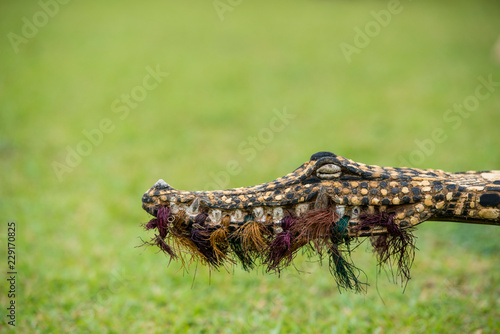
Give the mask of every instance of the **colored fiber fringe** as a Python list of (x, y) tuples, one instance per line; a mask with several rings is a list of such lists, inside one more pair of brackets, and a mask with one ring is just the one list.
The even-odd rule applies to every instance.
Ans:
[(221, 226), (216, 227), (215, 231), (210, 234), (209, 240), (212, 247), (214, 251), (214, 254), (217, 260), (217, 264), (220, 265), (224, 264), (227, 261), (233, 264), (237, 263), (229, 257), (228, 254), (230, 247), (228, 239), (229, 232), (228, 232), (230, 221), (230, 216), (226, 216), (222, 219)]
[(264, 262), (267, 264), (267, 272), (274, 271), (279, 274), (282, 269), (290, 265), (293, 260), (295, 252), (292, 246), (295, 242), (291, 229), (297, 218), (290, 216), (286, 216), (281, 221), (282, 232), (277, 233), (274, 239), (269, 246), (267, 256)]
[(245, 216), (244, 224), (228, 236), (228, 241), (233, 252), (241, 263), (244, 270), (249, 271), (255, 267), (256, 263), (256, 259), (262, 256), (268, 247), (269, 242), (268, 239), (271, 235), (271, 232), (261, 223), (254, 221), (252, 215)]
[(248, 252), (251, 252), (258, 256), (264, 254), (268, 247), (269, 242), (268, 239), (271, 235), (270, 231), (265, 227), (262, 223), (254, 221), (252, 216), (245, 217), (245, 222), (235, 233), (240, 236), (243, 248)]
[[(216, 258), (215, 253), (208, 239), (210, 232), (209, 228), (203, 226), (207, 216), (204, 214), (199, 214), (196, 218), (190, 230), (186, 213), (182, 212), (173, 215), (171, 211), (168, 207), (162, 207), (158, 209), (157, 217), (150, 220), (144, 227), (147, 230), (156, 228), (159, 234), (155, 235), (149, 242), (145, 242), (146, 245), (154, 245), (159, 246), (160, 250), (169, 255), (171, 259), (180, 259), (184, 269), (194, 260), (199, 260), (203, 263), (206, 263), (217, 269), (219, 263)], [(189, 262), (184, 259), (181, 252), (186, 252), (191, 255)], [(175, 247), (169, 245), (169, 243), (175, 244)]]
[[(362, 271), (354, 265), (350, 259), (350, 240), (348, 236), (348, 227), (349, 217), (345, 216), (340, 219), (337, 222), (332, 228), (330, 235), (331, 245), (328, 251), (330, 256), (329, 263), (330, 270), (336, 279), (339, 290), (342, 288), (346, 290), (351, 288), (357, 292), (361, 292), (366, 284), (359, 281), (359, 276), (361, 275)], [(343, 243), (346, 247), (346, 252), (348, 255), (347, 259), (342, 255), (340, 247)]]
[[(330, 238), (332, 244), (329, 250), (330, 259), (329, 264), (330, 270), (336, 279), (339, 292), (341, 288), (346, 290), (350, 289), (358, 292), (363, 291), (367, 284), (360, 281), (359, 276), (364, 272), (353, 264), (350, 255), (350, 239), (348, 236), (348, 229), (349, 217), (345, 216), (340, 219), (337, 222), (332, 228)], [(347, 258), (342, 255), (341, 245), (345, 245), (346, 249), (344, 252), (347, 253)]]
[(246, 271), (252, 270), (255, 266), (255, 262), (253, 254), (252, 254), (244, 249), (242, 243), (241, 236), (234, 234), (228, 236), (228, 241), (231, 248), (235, 255), (242, 265), (243, 269)]
[(297, 235), (298, 244), (302, 245), (306, 244), (310, 245), (313, 251), (322, 259), (325, 249), (329, 256), (329, 269), (336, 279), (338, 289), (353, 289), (358, 292), (363, 290), (364, 283), (359, 280), (362, 271), (353, 264), (350, 258), (348, 228), (349, 217), (344, 217), (340, 218), (334, 209), (317, 209), (305, 212), (292, 227), (292, 233)]
[[(416, 247), (415, 244), (416, 238), (412, 232), (412, 228), (402, 230), (394, 221), (394, 213), (383, 213), (360, 216), (360, 222), (356, 229), (361, 230), (378, 226), (387, 228), (388, 233), (377, 236), (371, 237), (371, 243), (377, 256), (378, 263), (380, 268), (384, 265), (389, 265), (393, 274), (393, 279), (396, 283), (398, 278), (401, 280), (401, 284), (405, 286), (411, 278), (410, 270), (414, 260)], [(394, 274), (393, 265), (397, 266)]]
[(157, 234), (152, 238), (150, 242), (144, 242), (144, 244), (149, 245), (155, 245), (159, 247), (159, 249), (170, 256), (170, 259), (177, 259), (178, 257), (171, 246), (170, 246), (164, 241), (168, 234), (168, 225), (167, 221), (171, 214), (170, 208), (163, 207), (158, 210), (157, 218), (151, 219), (148, 223), (143, 225), (146, 230), (157, 228), (159, 235)]
[(193, 224), (190, 238), (196, 248), (195, 251), (199, 254), (201, 258), (214, 268), (218, 268), (220, 262), (219, 262), (215, 251), (210, 241), (210, 229), (204, 226), (197, 224)]
[(358, 277), (363, 273), (364, 274), (362, 270), (356, 267), (353, 263), (349, 261), (342, 255), (340, 250), (336, 247), (331, 247), (329, 250), (329, 265), (330, 271), (334, 276), (336, 280), (339, 291), (342, 289), (347, 290), (354, 290), (357, 292), (365, 291), (364, 290), (367, 283), (361, 282)]
[[(339, 289), (351, 289), (358, 292), (364, 289), (365, 284), (359, 280), (363, 272), (353, 264), (350, 255), (350, 239), (348, 235), (349, 216), (340, 217), (333, 208), (316, 209), (305, 212), (300, 217), (286, 216), (281, 220), (281, 230), (273, 236), (272, 221), (266, 219), (266, 223), (256, 222), (251, 215), (246, 216), (243, 224), (238, 229), (230, 226), (231, 220), (230, 216), (224, 216), (218, 225), (208, 224), (208, 214), (202, 213), (191, 219), (184, 210), (173, 214), (168, 207), (160, 207), (157, 216), (142, 226), (147, 230), (156, 229), (157, 232), (152, 239), (144, 244), (157, 246), (172, 259), (180, 259), (184, 269), (193, 261), (198, 260), (214, 269), (240, 261), (244, 270), (250, 271), (261, 261), (266, 267), (267, 272), (273, 271), (280, 274), (281, 270), (291, 265), (299, 249), (305, 249), (309, 256), (317, 254), (321, 260), (328, 254), (330, 271), (335, 278)], [(386, 228), (389, 233), (373, 237), (371, 241), (380, 267), (387, 265), (391, 268), (394, 280), (406, 285), (410, 277), (410, 270), (415, 254), (415, 238), (409, 229), (402, 230), (394, 221), (394, 213), (380, 213), (360, 216), (359, 223), (353, 227), (353, 232), (366, 230), (378, 226)]]
[(330, 238), (331, 232), (339, 218), (338, 214), (332, 209), (317, 209), (308, 211), (299, 217), (298, 221), (292, 226), (292, 233), (297, 235), (296, 240), (301, 245), (310, 245), (316, 253), (322, 256), (324, 248), (329, 249)]

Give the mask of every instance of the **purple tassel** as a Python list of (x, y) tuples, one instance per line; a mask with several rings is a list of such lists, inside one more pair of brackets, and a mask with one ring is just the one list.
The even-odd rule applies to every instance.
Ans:
[(292, 226), (296, 219), (291, 216), (285, 216), (281, 222), (281, 226), (283, 231), (277, 234), (275, 238), (270, 245), (267, 257), (265, 261), (268, 265), (267, 272), (274, 271), (279, 273), (283, 268), (288, 266), (292, 262), (294, 255), (292, 249), (293, 236), (290, 230)]
[(163, 206), (159, 208), (157, 214), (157, 218), (162, 221), (164, 221), (166, 222), (171, 214), (171, 212), (170, 208), (166, 207), (167, 206)]
[(147, 224), (143, 224), (145, 230), (148, 230), (156, 228), (160, 226), (164, 229), (167, 225), (168, 219), (171, 215), (171, 210), (167, 207), (163, 207), (163, 206), (158, 209), (157, 214), (157, 218), (154, 218), (150, 220)]
[(201, 226), (204, 226), (205, 224), (206, 219), (207, 221), (208, 215), (206, 213), (199, 213), (195, 218), (195, 224), (197, 224)]
[[(192, 227), (191, 234), (190, 238), (196, 247), (196, 249), (203, 257), (212, 267), (217, 268), (219, 264), (216, 254), (210, 242), (209, 237), (210, 233), (208, 229), (198, 225), (197, 227)], [(199, 215), (198, 214), (197, 219)]]
[(150, 242), (145, 242), (144, 244), (159, 246), (160, 250), (167, 254), (172, 258), (177, 258), (177, 256), (173, 250), (165, 241), (170, 229), (169, 226), (169, 219), (171, 216), (171, 210), (167, 207), (162, 206), (158, 210), (157, 214), (157, 218), (151, 219), (148, 223), (143, 225), (146, 230), (157, 228), (159, 233), (159, 234), (152, 238)]
[(173, 250), (161, 237), (157, 235), (155, 239), (155, 244), (165, 253), (169, 254), (171, 258), (177, 259), (177, 256)]
[(162, 206), (158, 211), (157, 216), (157, 228), (160, 234), (160, 237), (163, 239), (167, 236), (169, 228), (168, 226), (169, 220), (168, 222), (170, 215), (171, 217), (171, 210), (167, 207)]
[(158, 224), (157, 218), (154, 218), (150, 220), (147, 224), (143, 224), (143, 225), (146, 231), (147, 230), (148, 230), (156, 228)]

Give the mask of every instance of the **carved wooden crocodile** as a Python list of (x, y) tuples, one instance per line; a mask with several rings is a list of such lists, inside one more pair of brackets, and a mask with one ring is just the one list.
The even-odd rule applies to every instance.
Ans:
[(449, 173), (439, 170), (383, 167), (361, 164), (329, 152), (319, 152), (291, 173), (274, 181), (255, 186), (217, 191), (178, 191), (161, 179), (145, 193), (142, 199), (144, 209), (155, 217), (144, 227), (159, 231), (148, 244), (154, 244), (174, 258), (181, 257), (183, 264), (186, 254), (215, 268), (238, 259), (245, 269), (251, 269), (259, 260), (270, 270), (279, 271), (289, 264), (302, 246), (322, 256), (326, 253), (330, 256), (330, 267), (340, 287), (360, 289), (359, 270), (349, 261), (349, 242), (358, 238), (370, 236), (380, 264), (394, 262), (398, 268), (396, 274), (404, 282), (410, 278), (409, 270), (414, 257), (414, 238), (411, 232), (413, 227), (427, 220), (450, 221), (479, 224), (500, 225), (500, 171)]

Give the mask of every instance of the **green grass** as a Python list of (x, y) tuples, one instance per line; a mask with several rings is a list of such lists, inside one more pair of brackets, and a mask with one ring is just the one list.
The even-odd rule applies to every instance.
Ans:
[[(299, 258), (295, 264), (303, 273), (290, 269), (279, 277), (233, 269), (230, 274), (193, 266), (189, 274), (180, 273), (179, 266), (152, 249), (134, 248), (150, 235), (138, 225), (150, 218), (141, 208), (141, 194), (161, 177), (178, 189), (199, 190), (215, 182), (211, 176), (225, 170), (229, 161), (236, 161), (241, 170), (226, 181), (227, 187), (244, 186), (272, 180), (293, 170), (317, 151), (326, 150), (366, 163), (397, 166), (418, 148), (415, 141), (429, 139), (434, 128), (442, 128), (447, 138), (414, 167), (443, 169), (453, 171), (499, 169), (500, 88), (456, 127), (444, 118), (445, 111), (474, 93), (480, 76), (500, 81), (500, 68), (491, 55), (500, 30), (499, 5), (492, 1), (402, 1), (403, 10), (348, 64), (338, 46), (343, 42), (353, 44), (355, 29), (374, 19), (369, 12), (387, 9), (387, 1), (243, 1), (220, 20), (211, 2), (135, 1), (73, 1), (61, 6), (59, 12), (15, 53), (7, 37), (8, 32), (21, 33), (23, 15), (30, 19), (40, 8), (36, 1), (4, 2), (0, 16), (1, 53), (0, 70), (0, 200), (2, 273), (6, 272), (7, 221), (17, 223), (17, 332), (22, 333), (136, 333), (494, 333), (500, 330), (500, 230), (495, 227), (426, 222), (417, 231), (419, 249), (412, 271), (413, 277), (405, 291), (376, 272), (376, 262), (366, 243), (358, 248), (353, 259), (367, 274), (370, 285), (367, 294), (339, 293), (327, 267)], [(81, 131), (94, 129), (107, 117), (115, 128), (59, 182), (52, 162), (65, 162), (67, 145), (74, 148), (85, 139)], [(142, 83), (147, 68), (158, 66), (170, 75), (123, 119), (111, 109), (113, 101)], [(285, 109), (294, 116), (284, 128), (249, 153), (249, 140), (270, 125), (274, 109)], [(3, 283), (0, 304), (4, 310), (9, 300)], [(3, 314), (0, 332), (12, 330)]]

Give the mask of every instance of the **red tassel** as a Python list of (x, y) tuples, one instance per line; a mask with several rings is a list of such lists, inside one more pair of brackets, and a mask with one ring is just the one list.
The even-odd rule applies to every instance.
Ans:
[(383, 213), (366, 215), (361, 215), (359, 224), (355, 228), (359, 231), (367, 228), (371, 229), (375, 226), (385, 227), (388, 233), (377, 236), (372, 236), (371, 241), (372, 245), (377, 256), (378, 263), (380, 267), (388, 263), (392, 270), (394, 263), (396, 266), (396, 273), (393, 272), (393, 280), (397, 281), (398, 277), (401, 281), (401, 284), (405, 286), (411, 278), (410, 270), (414, 260), (416, 247), (415, 245), (416, 239), (412, 232), (413, 228), (401, 229), (399, 225), (394, 222), (394, 213), (387, 213)]

